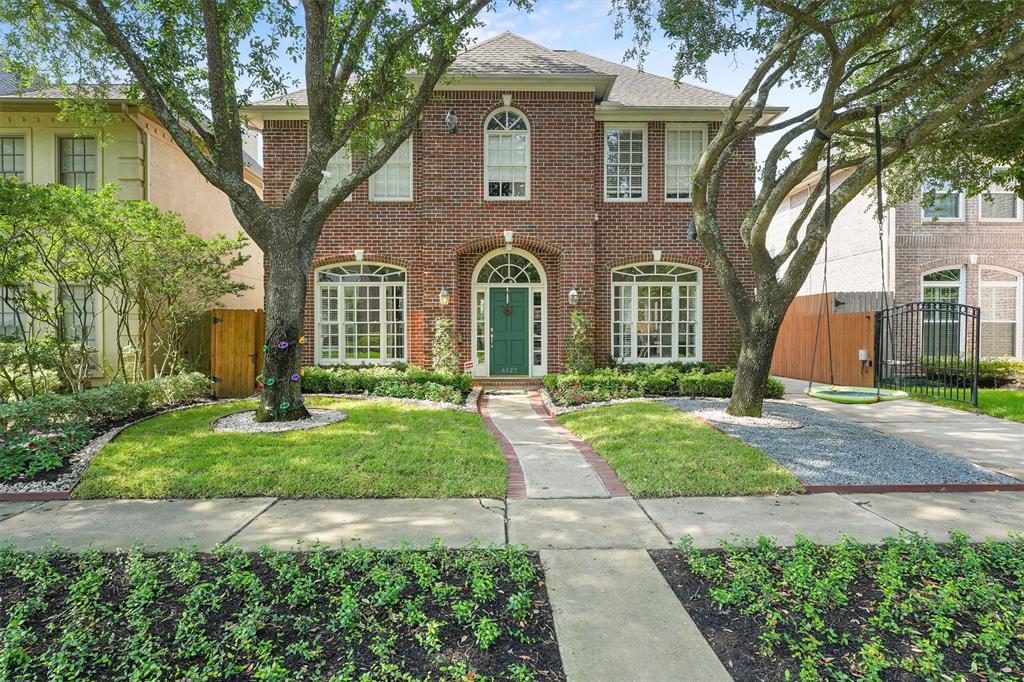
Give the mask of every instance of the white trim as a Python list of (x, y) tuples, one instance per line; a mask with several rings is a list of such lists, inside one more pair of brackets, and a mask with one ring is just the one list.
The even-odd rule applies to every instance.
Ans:
[[(667, 185), (668, 157), (668, 133), (675, 131), (690, 131), (697, 130), (702, 132), (702, 152), (707, 149), (708, 141), (708, 128), (707, 124), (700, 124), (668, 123), (664, 126), (663, 143), (663, 198), (666, 203), (692, 203), (692, 184), (691, 187), (691, 196), (687, 198), (671, 198), (667, 197), (669, 189)], [(696, 162), (699, 163), (699, 157)]]
[[(402, 266), (386, 262), (372, 261), (349, 261), (334, 262), (315, 268), (313, 272), (314, 316), (313, 332), (314, 336), (314, 365), (330, 366), (335, 365), (387, 365), (399, 362), (407, 362), (409, 355), (409, 321), (408, 316), (409, 276), (408, 269)], [(370, 286), (385, 287), (399, 284), (403, 285), (403, 358), (345, 358), (344, 312), (344, 297), (341, 289), (346, 286)], [(405, 282), (329, 283), (319, 283), (318, 278), (321, 271), (344, 265), (379, 265), (393, 268), (403, 271), (406, 276)], [(338, 287), (338, 359), (322, 359), (320, 343), (321, 305), (320, 287), (326, 284)], [(382, 355), (386, 355), (387, 349), (386, 291), (382, 291), (380, 298), (380, 330)]]
[[(484, 254), (479, 260), (473, 270), (471, 282), (471, 346), (473, 366), (472, 376), (489, 376), (490, 368), (490, 345), (486, 339), (484, 343), (484, 363), (477, 362), (478, 328), (477, 293), (483, 290), (485, 299), (484, 312), (485, 316), (489, 315), (491, 288), (527, 288), (528, 305), (527, 314), (528, 338), (527, 336), (528, 372), (526, 376), (543, 376), (547, 374), (548, 346), (548, 297), (546, 273), (541, 263), (533, 254), (518, 248), (501, 247)], [(536, 267), (540, 277), (540, 283), (520, 284), (481, 284), (477, 283), (480, 272), (485, 264), (493, 257), (505, 253), (512, 253), (525, 257)], [(533, 330), (533, 292), (541, 292), (541, 365), (534, 365), (533, 360), (534, 335)], [(489, 334), (489, 321), (485, 318), (484, 333)]]
[[(965, 305), (966, 299), (967, 277), (967, 269), (965, 265), (949, 265), (944, 267), (933, 268), (920, 274), (920, 301), (925, 302), (924, 289), (929, 288), (958, 288), (957, 304)], [(943, 281), (925, 282), (925, 277), (931, 273), (959, 269), (961, 278), (957, 282)], [(966, 347), (966, 325), (961, 324), (960, 332), (959, 353), (963, 354)], [(917, 350), (924, 356), (924, 335), (922, 330), (920, 339), (921, 347)]]
[[(602, 132), (602, 161), (603, 165), (602, 188), (602, 195), (604, 203), (630, 203), (647, 202), (648, 195), (649, 152), (648, 147), (648, 126), (646, 122), (641, 124), (624, 122), (609, 122), (604, 124)], [(643, 153), (642, 184), (641, 197), (635, 198), (609, 198), (607, 184), (608, 169), (607, 146), (607, 138), (610, 130), (639, 130), (643, 132), (642, 145)]]
[[(415, 164), (414, 137), (411, 133), (410, 136), (397, 147), (392, 155), (381, 168), (371, 175), (368, 181), (368, 200), (372, 202), (412, 202), (415, 197), (414, 193), (415, 181)], [(408, 197), (392, 198), (380, 198), (374, 196), (375, 184), (375, 177), (384, 169), (394, 156), (405, 144), (409, 144), (409, 164)]]
[[(1016, 287), (1015, 318), (1015, 326), (1014, 353), (1012, 357), (1019, 359), (1024, 359), (1024, 318), (1024, 278), (1024, 273), (1000, 266), (983, 264), (978, 266), (978, 306), (981, 310), (981, 325), (986, 322), (982, 305), (982, 289), (986, 287), (995, 288), (1007, 288)], [(982, 278), (982, 271), (987, 269), (994, 270), (1015, 276), (1017, 282), (993, 282), (985, 283)], [(1009, 324), (1008, 322), (988, 320), (990, 322)]]
[[(485, 119), (483, 125), (483, 150), (484, 154), (483, 175), (483, 196), (485, 201), (529, 201), (531, 197), (532, 144), (532, 127), (528, 118), (520, 109), (510, 106), (502, 106), (490, 113)], [(525, 195), (520, 197), (512, 196), (508, 197), (490, 196), (488, 191), (489, 149), (488, 139), (491, 133), (500, 133), (506, 131), (489, 131), (487, 127), (491, 119), (500, 112), (513, 112), (520, 116), (526, 125), (527, 144), (526, 149), (526, 162)]]
[[(703, 272), (701, 268), (690, 264), (667, 261), (641, 261), (618, 265), (609, 270), (609, 335), (611, 353), (614, 353), (615, 309), (615, 287), (623, 285), (632, 287), (631, 296), (631, 311), (634, 317), (631, 323), (630, 358), (613, 357), (614, 361), (629, 364), (639, 363), (646, 364), (667, 364), (673, 362), (699, 362), (703, 360)], [(668, 358), (638, 358), (637, 353), (637, 336), (635, 315), (637, 310), (637, 282), (615, 282), (612, 278), (614, 271), (624, 268), (643, 265), (672, 266), (681, 267), (696, 273), (697, 277), (696, 308), (695, 353), (694, 357), (678, 357), (679, 345), (678, 341), (679, 327), (679, 287), (689, 283), (669, 282), (648, 282), (652, 285), (667, 285), (673, 287), (672, 328), (672, 356)]]

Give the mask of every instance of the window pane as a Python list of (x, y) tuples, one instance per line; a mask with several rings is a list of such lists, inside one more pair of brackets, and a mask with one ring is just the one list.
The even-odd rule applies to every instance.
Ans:
[(84, 286), (73, 285), (64, 289), (61, 293), (61, 301), (63, 308), (63, 332), (66, 340), (78, 342), (83, 341), (88, 346), (96, 348), (95, 307), (95, 297), (90, 289)]
[(326, 174), (320, 184), (318, 193), (320, 200), (326, 198), (333, 189), (346, 177), (351, 173), (352, 167), (352, 160), (348, 148), (343, 148), (334, 154), (328, 163), (326, 169)]
[(1, 136), (0, 141), (0, 177), (8, 178), (13, 177), (23, 180), (25, 179), (25, 138), (20, 136)]
[(613, 129), (606, 130), (605, 154), (605, 196), (609, 199), (642, 199), (644, 195), (645, 172), (644, 143), (645, 133), (643, 129)]
[(486, 126), (486, 152), (485, 185), (487, 196), (493, 198), (509, 198), (526, 197), (528, 193), (529, 163), (529, 134), (526, 122), (517, 112), (499, 111), (488, 119)]
[(942, 281), (955, 282), (959, 282), (961, 277), (961, 271), (958, 267), (953, 269), (942, 270), (926, 274), (923, 279), (927, 282), (938, 282)]
[(18, 291), (12, 287), (0, 287), (0, 336), (20, 336), (22, 333), (22, 323), (28, 326), (28, 320), (21, 320), (18, 310)]
[(961, 218), (960, 211), (960, 192), (951, 187), (948, 182), (938, 185), (925, 185), (924, 194), (933, 189), (933, 198), (929, 203), (926, 198), (922, 197), (922, 205), (924, 218), (951, 218), (956, 219)]
[(97, 140), (93, 138), (65, 138), (59, 138), (59, 180), (61, 184), (72, 187), (79, 187), (88, 191), (94, 191), (96, 187), (97, 149)]
[(665, 174), (666, 198), (671, 199), (689, 199), (691, 192), (691, 178), (703, 152), (704, 144), (704, 134), (702, 130), (674, 130), (670, 129), (666, 131), (665, 143), (666, 147), (665, 152), (666, 163)]
[(1019, 206), (1018, 198), (1015, 194), (1006, 192), (991, 192), (983, 195), (981, 199), (981, 215), (982, 219), (994, 219), (1007, 220), (1018, 219), (1021, 217), (1018, 210)]
[(412, 141), (409, 137), (399, 146), (389, 160), (372, 176), (371, 189), (371, 200), (412, 200)]

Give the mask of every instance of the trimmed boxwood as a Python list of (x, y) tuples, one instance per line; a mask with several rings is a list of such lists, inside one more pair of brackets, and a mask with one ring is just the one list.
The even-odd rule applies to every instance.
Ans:
[[(735, 370), (730, 369), (708, 374), (698, 373), (685, 374), (680, 380), (679, 389), (681, 395), (699, 397), (731, 397), (735, 380)], [(784, 395), (785, 387), (780, 380), (769, 377), (767, 383), (764, 397), (778, 399)]]
[(717, 370), (714, 366), (703, 362), (674, 362), (654, 365), (636, 363), (609, 368), (598, 369), (590, 374), (551, 374), (544, 377), (544, 385), (558, 405), (573, 405), (642, 396), (678, 396), (682, 376), (703, 374)]
[[(979, 360), (979, 386), (996, 388), (1013, 383), (1024, 382), (1024, 362), (1011, 357), (986, 357)], [(921, 365), (930, 380), (963, 385), (971, 380), (963, 359), (932, 356), (921, 358)]]
[(451, 374), (428, 371), (414, 365), (393, 367), (329, 367), (313, 366), (305, 369), (302, 386), (304, 393), (336, 393), (369, 394), (385, 397), (414, 398), (455, 403), (460, 403), (472, 388), (472, 378), (466, 374)]
[(195, 401), (210, 396), (212, 382), (201, 373), (188, 373), (132, 383), (114, 383), (70, 395), (47, 395), (28, 400), (0, 405), (0, 425), (4, 434), (0, 441), (0, 481), (31, 478), (36, 475), (62, 468), (66, 456), (80, 449), (97, 434), (113, 425), (134, 419), (161, 408)]

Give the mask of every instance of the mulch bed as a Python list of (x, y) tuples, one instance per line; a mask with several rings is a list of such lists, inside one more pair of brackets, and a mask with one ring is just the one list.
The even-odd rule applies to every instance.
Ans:
[(6, 652), (0, 660), (0, 679), (168, 679), (257, 679), (290, 680), (355, 679), (364, 674), (370, 679), (487, 679), (564, 680), (542, 569), (537, 555), (516, 549), (482, 550), (379, 551), (359, 549), (247, 553), (232, 547), (211, 554), (186, 551), (150, 554), (138, 548), (124, 554), (30, 554), (0, 548), (0, 621), (10, 624), (2, 634)]

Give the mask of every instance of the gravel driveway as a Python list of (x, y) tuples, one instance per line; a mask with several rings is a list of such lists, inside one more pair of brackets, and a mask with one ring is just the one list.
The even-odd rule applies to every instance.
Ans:
[[(755, 427), (713, 422), (720, 429), (762, 450), (789, 470), (805, 485), (878, 485), (903, 484), (1020, 483), (1015, 479), (847, 421), (799, 405), (776, 402), (765, 402), (765, 413), (798, 421), (804, 426), (796, 429)], [(712, 409), (722, 409), (726, 401), (707, 399), (679, 399), (665, 402), (686, 413)]]

